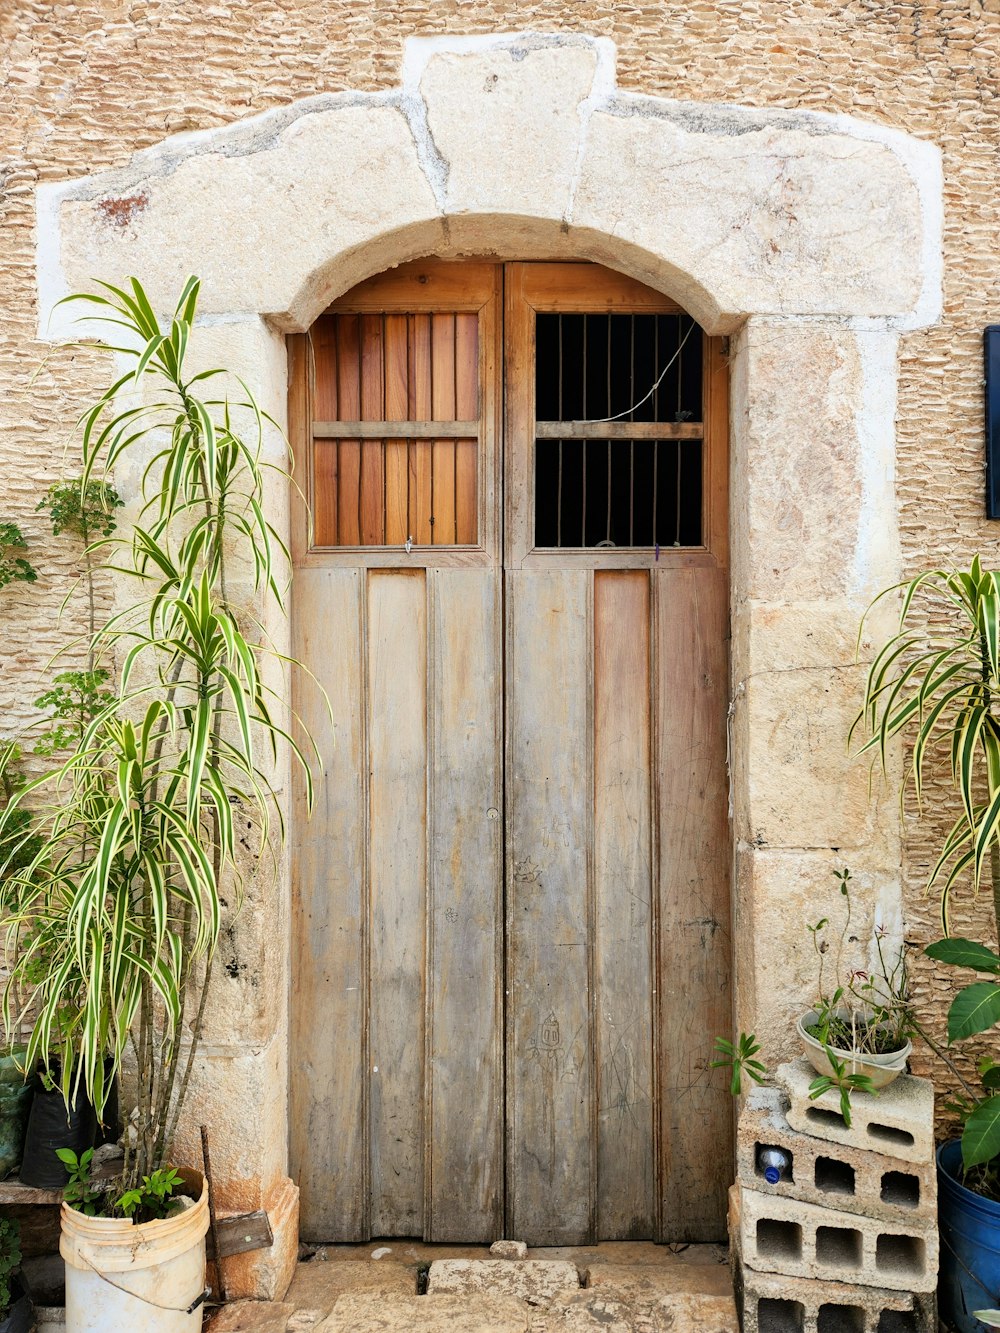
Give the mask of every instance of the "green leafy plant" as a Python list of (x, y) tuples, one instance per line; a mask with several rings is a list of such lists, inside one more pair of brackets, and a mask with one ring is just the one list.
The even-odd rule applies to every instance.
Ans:
[(172, 1168), (161, 1168), (143, 1177), (136, 1186), (118, 1192), (111, 1185), (96, 1189), (92, 1182), (93, 1149), (89, 1149), (78, 1156), (71, 1148), (56, 1149), (57, 1155), (67, 1167), (69, 1178), (63, 1192), (64, 1199), (71, 1207), (89, 1216), (121, 1216), (139, 1223), (167, 1218), (174, 1204), (176, 1190), (184, 1183), (180, 1174)]
[(21, 553), (27, 549), (27, 543), (19, 526), (12, 522), (0, 522), (0, 589), (13, 581), (34, 582), (37, 578), (37, 573), (27, 558)]
[(66, 1167), (69, 1177), (63, 1191), (63, 1198), (76, 1210), (88, 1216), (97, 1216), (101, 1211), (105, 1192), (93, 1188), (91, 1184), (91, 1171), (93, 1155), (93, 1149), (88, 1149), (78, 1156), (71, 1148), (56, 1149), (56, 1154)]
[(11, 1279), (20, 1266), (21, 1256), (19, 1225), (15, 1219), (4, 1217), (0, 1219), (0, 1315), (9, 1311), (12, 1299)]
[(886, 958), (884, 930), (877, 926), (872, 937), (879, 964), (874, 970), (855, 969), (845, 974), (843, 967), (843, 954), (852, 923), (853, 909), (850, 886), (852, 877), (848, 867), (833, 872), (846, 906), (844, 921), (837, 940), (833, 975), (840, 982), (831, 993), (827, 991), (825, 980), (826, 958), (830, 945), (827, 933), (831, 922), (825, 917), (808, 927), (817, 961), (817, 993), (814, 1005), (816, 1020), (805, 1030), (822, 1044), (843, 1051), (885, 1055), (903, 1048), (914, 1030), (905, 949), (899, 948), (891, 962)]
[(710, 1068), (728, 1068), (731, 1074), (730, 1081), (730, 1091), (733, 1096), (741, 1096), (744, 1075), (758, 1084), (763, 1083), (768, 1071), (764, 1063), (754, 1058), (761, 1049), (755, 1038), (755, 1034), (748, 1034), (741, 1031), (735, 1044), (722, 1037), (715, 1037), (714, 1048), (720, 1057), (710, 1062)]
[(847, 1061), (841, 1061), (831, 1046), (826, 1046), (825, 1051), (832, 1070), (831, 1075), (818, 1075), (809, 1085), (810, 1100), (817, 1100), (830, 1090), (838, 1090), (840, 1097), (840, 1112), (846, 1126), (850, 1128), (852, 1124), (850, 1098), (853, 1091), (876, 1095), (876, 1090), (870, 1077), (864, 1074), (847, 1072)]
[[(169, 1165), (172, 1144), (197, 1055), (223, 914), (239, 911), (247, 859), (237, 851), (250, 829), (256, 833), (248, 855), (253, 874), (268, 874), (284, 832), (270, 775), (281, 745), (304, 765), (309, 803), (312, 783), (304, 755), (276, 719), (261, 667), (273, 651), (255, 616), (231, 602), (228, 571), (233, 547), (246, 554), (242, 577), (256, 595), (282, 605), (273, 567), (288, 554), (263, 512), (263, 440), (271, 424), (241, 381), (236, 400), (199, 396), (224, 370), (188, 373), (185, 358), (194, 323), (199, 282), (186, 282), (172, 317), (162, 329), (140, 283), (132, 278), (128, 291), (102, 284), (103, 295), (78, 295), (102, 321), (125, 326), (133, 367), (112, 384), (82, 417), (82, 494), (134, 455), (144, 468), (142, 501), (133, 527), (100, 539), (129, 595), (120, 609), (94, 627), (89, 668), (106, 671), (115, 657), (121, 664), (116, 678), (94, 684), (82, 729), (58, 765), (14, 795), (0, 819), (0, 839), (10, 827), (11, 812), (31, 803), (42, 842), (30, 865), (9, 874), (0, 888), (0, 909), (5, 914), (9, 975), (2, 1012), (11, 1028), (11, 996), (32, 977), (34, 1008), (26, 1059), (56, 1064), (66, 1102), (81, 1084), (101, 1115), (112, 1075), (130, 1050), (137, 1072), (134, 1136), (126, 1136), (122, 1194), (140, 1191)], [(119, 406), (118, 395), (146, 390), (138, 405)]]
[(115, 700), (114, 693), (105, 687), (111, 678), (108, 670), (101, 668), (93, 670), (61, 672), (54, 677), (52, 687), (34, 701), (36, 707), (47, 712), (52, 724), (48, 729), (36, 733), (33, 749), (37, 755), (51, 756), (75, 747), (82, 739), (90, 723)]
[(115, 510), (124, 504), (113, 486), (105, 480), (75, 478), (57, 482), (50, 487), (35, 509), (49, 513), (53, 534), (57, 536), (68, 530), (79, 536), (84, 543), (88, 544), (99, 536), (110, 537), (117, 525)]
[[(948, 1043), (980, 1035), (1000, 1022), (1000, 958), (990, 947), (950, 934), (950, 904), (954, 887), (968, 875), (977, 894), (988, 867), (995, 928), (1000, 928), (1000, 612), (1000, 571), (987, 570), (977, 556), (966, 571), (930, 570), (879, 595), (903, 594), (898, 630), (879, 651), (868, 673), (863, 707), (854, 724), (869, 733), (861, 752), (874, 751), (886, 767), (889, 740), (896, 735), (910, 740), (913, 751), (901, 794), (911, 785), (919, 806), (927, 769), (935, 755), (947, 755), (960, 811), (944, 840), (929, 877), (929, 886), (939, 885), (941, 918), (946, 938), (927, 946), (926, 954), (934, 960), (992, 975), (996, 980), (978, 981), (959, 989), (948, 1015)], [(917, 1029), (933, 1050), (947, 1064), (963, 1092), (957, 1105), (963, 1122), (962, 1153), (966, 1182), (974, 1190), (1000, 1169), (1000, 1106), (995, 1097), (992, 1067), (981, 1091), (971, 1087), (953, 1062), (922, 1027)]]

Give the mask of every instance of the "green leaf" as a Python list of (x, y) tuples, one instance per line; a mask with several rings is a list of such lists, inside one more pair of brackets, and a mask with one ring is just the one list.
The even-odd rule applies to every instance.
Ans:
[(925, 954), (932, 959), (954, 966), (971, 968), (981, 972), (1000, 972), (1000, 955), (982, 944), (960, 937), (950, 937), (928, 945), (925, 950)]
[(1000, 1156), (1000, 1096), (993, 1095), (986, 1098), (976, 1107), (966, 1122), (962, 1138), (963, 1167), (967, 1170)]
[(949, 1043), (964, 1039), (987, 1030), (1000, 1021), (1000, 984), (989, 982), (977, 982), (966, 987), (954, 998), (948, 1014), (948, 1037)]

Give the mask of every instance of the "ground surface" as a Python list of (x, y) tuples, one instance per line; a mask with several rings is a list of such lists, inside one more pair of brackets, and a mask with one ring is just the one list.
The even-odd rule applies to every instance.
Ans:
[[(300, 1263), (284, 1303), (240, 1302), (209, 1314), (206, 1329), (218, 1333), (411, 1333), (591, 1333), (738, 1333), (726, 1249), (718, 1246), (664, 1247), (639, 1243), (607, 1243), (589, 1247), (529, 1250), (526, 1260), (491, 1261), (488, 1249), (392, 1241), (361, 1246), (322, 1246)], [(429, 1270), (436, 1261), (454, 1261), (440, 1269)]]

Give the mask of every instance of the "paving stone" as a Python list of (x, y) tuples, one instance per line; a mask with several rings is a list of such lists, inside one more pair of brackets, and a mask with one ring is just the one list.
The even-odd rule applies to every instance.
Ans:
[(730, 1219), (737, 1231), (744, 1265), (759, 1271), (909, 1291), (932, 1291), (936, 1285), (939, 1240), (935, 1228), (922, 1230), (753, 1191), (737, 1185), (731, 1196)]
[(510, 1297), (473, 1294), (405, 1297), (371, 1292), (347, 1294), (339, 1298), (330, 1314), (316, 1329), (316, 1333), (454, 1333), (529, 1333), (530, 1307)]
[(733, 1250), (733, 1272), (735, 1300), (743, 1333), (937, 1333), (935, 1293), (913, 1293), (852, 1284), (758, 1272), (742, 1264), (738, 1243)]
[[(907, 1162), (865, 1149), (832, 1142), (793, 1130), (787, 1121), (788, 1097), (780, 1088), (758, 1087), (751, 1092), (740, 1115), (737, 1132), (737, 1178), (745, 1187), (767, 1194), (795, 1199), (909, 1225), (935, 1225), (937, 1213), (937, 1180), (934, 1162)], [(792, 1157), (792, 1179), (769, 1184), (757, 1166), (757, 1150), (762, 1147), (784, 1148)]]
[(732, 1288), (729, 1263), (717, 1263), (710, 1265), (693, 1265), (672, 1258), (657, 1265), (595, 1264), (584, 1273), (584, 1284), (586, 1288), (634, 1302), (647, 1304), (678, 1295), (714, 1298), (731, 1296)]
[(527, 1245), (524, 1241), (504, 1240), (499, 1240), (490, 1245), (490, 1253), (494, 1258), (512, 1260), (523, 1260), (527, 1254)]
[(508, 1296), (537, 1307), (548, 1307), (559, 1292), (578, 1290), (581, 1286), (579, 1273), (574, 1264), (564, 1261), (528, 1260), (515, 1264), (502, 1260), (476, 1260), (459, 1259), (435, 1261), (430, 1265), (427, 1295), (482, 1292)]
[(905, 1161), (927, 1163), (934, 1159), (934, 1093), (932, 1081), (903, 1074), (876, 1095), (856, 1093), (851, 1096), (852, 1127), (846, 1126), (840, 1113), (839, 1093), (831, 1090), (814, 1101), (809, 1098), (809, 1085), (815, 1077), (815, 1072), (807, 1060), (801, 1059), (779, 1066), (775, 1076), (790, 1098), (787, 1119), (792, 1129), (811, 1136), (850, 1147), (870, 1150)]
[(207, 1326), (211, 1333), (286, 1333), (289, 1319), (295, 1312), (295, 1306), (290, 1303), (241, 1300), (222, 1307)]
[(410, 1295), (416, 1295), (416, 1264), (392, 1263), (383, 1260), (375, 1262), (353, 1259), (344, 1260), (328, 1258), (325, 1262), (315, 1260), (299, 1266), (285, 1299), (298, 1308), (319, 1309), (324, 1317), (330, 1313), (338, 1297), (349, 1291), (361, 1290)]
[(325, 1319), (330, 1311), (322, 1309), (298, 1309), (288, 1320), (286, 1333), (302, 1333), (306, 1330), (311, 1330)]
[(731, 1290), (723, 1296), (692, 1292), (675, 1291), (667, 1295), (644, 1295), (640, 1293), (630, 1297), (608, 1286), (559, 1296), (547, 1312), (536, 1314), (531, 1325), (532, 1333), (587, 1333), (592, 1329), (610, 1333), (738, 1333), (736, 1309)]

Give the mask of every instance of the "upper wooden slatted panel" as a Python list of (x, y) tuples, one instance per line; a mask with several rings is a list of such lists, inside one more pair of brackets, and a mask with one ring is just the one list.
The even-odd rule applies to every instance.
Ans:
[(500, 276), (495, 265), (427, 263), (407, 266), (364, 283), (332, 306), (315, 324), (311, 333), (310, 490), (314, 528), (312, 550), (393, 547), (473, 549), (487, 545), (491, 527), (481, 481), (482, 466), (491, 467), (497, 395), (486, 381), (495, 374), (495, 308)]

